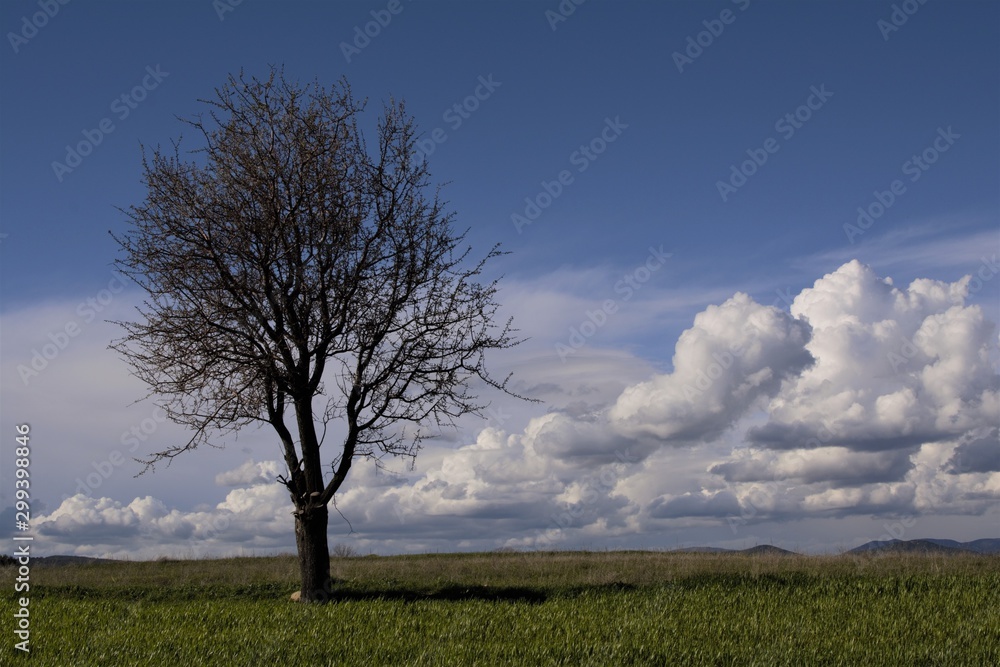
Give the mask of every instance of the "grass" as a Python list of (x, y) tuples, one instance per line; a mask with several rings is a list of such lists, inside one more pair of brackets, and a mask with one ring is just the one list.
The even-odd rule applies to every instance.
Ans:
[[(299, 605), (287, 599), (297, 587), (297, 563), (293, 557), (115, 563), (33, 568), (31, 575), (32, 664), (40, 665), (519, 665), (1000, 665), (1000, 558), (980, 556), (906, 555), (857, 557), (757, 556), (642, 552), (459, 554), (333, 559), (338, 602), (325, 605)], [(0, 614), (8, 625), (16, 608), (12, 568), (0, 571), (4, 592)], [(0, 655), (16, 653), (8, 631)]]

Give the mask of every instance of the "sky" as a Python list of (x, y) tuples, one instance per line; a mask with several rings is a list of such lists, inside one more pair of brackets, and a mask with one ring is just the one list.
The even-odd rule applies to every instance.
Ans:
[(295, 80), (331, 85), (343, 77), (368, 104), (360, 127), (372, 139), (383, 103), (402, 99), (422, 133), (418, 146), (476, 257), (499, 243), (508, 253), (489, 264), (485, 278), (500, 278), (501, 317), (511, 316), (526, 342), (488, 357), (491, 372), (537, 403), (483, 391), (491, 407), (426, 443), (415, 460), (357, 461), (331, 512), (330, 542), (373, 554), (521, 549), (667, 549), (700, 545), (741, 548), (767, 543), (809, 553), (834, 553), (876, 539), (950, 538), (961, 541), (1000, 536), (1000, 122), (1000, 5), (987, 1), (603, 2), (596, 0), (301, 2), (250, 0), (61, 3), (23, 0), (2, 3), (0, 142), (0, 538), (14, 534), (17, 425), (29, 425), (31, 526), (36, 552), (138, 559), (294, 552), (293, 523), (276, 436), (250, 428), (140, 475), (139, 457), (187, 440), (109, 346), (144, 294), (114, 269), (115, 233), (128, 229), (123, 209), (142, 201), (141, 152), (179, 140), (183, 151), (200, 147), (187, 125), (232, 73), (263, 77), (273, 65)]

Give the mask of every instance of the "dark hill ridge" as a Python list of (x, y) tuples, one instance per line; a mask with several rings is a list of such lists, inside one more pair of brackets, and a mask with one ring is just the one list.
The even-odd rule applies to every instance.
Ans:
[(44, 557), (32, 558), (32, 564), (46, 566), (83, 565), (95, 563), (106, 563), (121, 562), (115, 559), (100, 558), (70, 555), (53, 555)]
[(800, 555), (795, 552), (787, 550), (771, 545), (765, 544), (741, 550), (737, 552), (748, 555), (762, 555), (785, 556)]
[[(929, 538), (904, 541), (895, 539), (883, 541), (871, 541), (844, 553), (850, 554), (901, 553), (956, 554), (968, 553), (987, 554), (1000, 554), (1000, 538), (985, 538), (967, 542), (959, 542), (954, 540)], [(670, 551), (677, 553), (747, 554), (752, 555), (800, 555), (795, 552), (766, 544), (741, 550), (699, 546), (675, 549)]]
[(1000, 553), (1000, 539), (987, 538), (964, 543), (952, 540), (938, 539), (919, 539), (903, 541), (897, 539), (882, 541), (872, 541), (845, 552), (849, 554), (909, 553), (964, 554), (962, 553), (991, 554)]
[[(895, 539), (882, 541), (870, 541), (843, 553), (856, 555), (888, 553), (953, 554), (974, 554), (995, 555), (1000, 554), (1000, 538), (983, 538), (967, 542), (944, 539), (927, 538), (904, 541)], [(668, 553), (742, 554), (749, 555), (766, 555), (783, 556), (800, 554), (768, 544), (764, 544), (744, 549), (729, 549), (717, 547), (698, 546), (673, 549)], [(55, 566), (121, 562), (114, 559), (67, 555), (55, 555), (44, 557), (32, 557), (30, 562), (34, 565)], [(16, 559), (0, 554), (0, 567), (16, 564)]]
[[(32, 566), (53, 566), (76, 565), (95, 563), (105, 563), (120, 562), (113, 559), (98, 558), (81, 556), (67, 555), (55, 555), (51, 556), (37, 557), (33, 556), (29, 559)], [(17, 559), (6, 555), (0, 555), (0, 566), (13, 565), (17, 564)]]
[(34, 558), (31, 560), (35, 564), (50, 566), (73, 565), (77, 565), (93, 563), (102, 563), (119, 562), (114, 559), (100, 558), (70, 555), (54, 555), (46, 557)]
[(947, 540), (930, 539), (926, 541), (953, 547), (965, 549), (980, 553), (989, 554), (1000, 553), (1000, 538), (985, 538), (963, 543)]
[(674, 553), (700, 553), (723, 554), (767, 555), (800, 555), (795, 552), (786, 550), (769, 544), (765, 544), (739, 550), (716, 547), (690, 547), (671, 550)]

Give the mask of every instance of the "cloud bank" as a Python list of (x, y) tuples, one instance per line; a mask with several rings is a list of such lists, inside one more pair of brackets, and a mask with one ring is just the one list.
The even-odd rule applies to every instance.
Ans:
[[(703, 310), (673, 343), (672, 368), (636, 379), (634, 363), (624, 384), (574, 371), (574, 364), (613, 374), (618, 353), (580, 353), (566, 363), (535, 364), (535, 385), (558, 399), (517, 430), (496, 422), (467, 439), (429, 446), (412, 467), (389, 472), (358, 463), (336, 502), (349, 527), (332, 511), (331, 542), (349, 540), (361, 551), (389, 552), (498, 548), (596, 548), (625, 543), (669, 547), (671, 531), (683, 529), (696, 540), (724, 543), (752, 533), (755, 526), (872, 517), (974, 517), (995, 512), (1000, 495), (1000, 389), (997, 329), (978, 305), (969, 304), (969, 276), (953, 282), (918, 279), (901, 289), (860, 262), (850, 261), (794, 296), (789, 311), (761, 304), (742, 292)], [(53, 552), (130, 556), (293, 550), (291, 507), (284, 489), (273, 480), (282, 471), (278, 460), (250, 461), (215, 477), (217, 486), (230, 488), (224, 501), (192, 511), (173, 509), (154, 497), (138, 497), (126, 504), (108, 498), (73, 496), (35, 522)], [(877, 536), (857, 533), (850, 541), (859, 543)], [(545, 368), (557, 370), (544, 382)]]

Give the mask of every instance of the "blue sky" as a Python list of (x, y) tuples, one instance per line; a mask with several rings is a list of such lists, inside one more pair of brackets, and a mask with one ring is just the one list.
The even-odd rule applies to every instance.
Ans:
[[(170, 145), (231, 71), (264, 76), (269, 65), (283, 65), (288, 77), (329, 83), (346, 76), (357, 96), (369, 98), (368, 133), (385, 99), (403, 99), (423, 132), (430, 168), (474, 249), (484, 252), (497, 242), (510, 252), (491, 268), (502, 280), (505, 310), (531, 341), (495, 361), (546, 402), (527, 406), (498, 397), (492, 421), (466, 423), (388, 480), (360, 466), (343, 502), (356, 532), (342, 538), (372, 552), (538, 546), (539, 534), (558, 547), (733, 545), (767, 541), (818, 551), (861, 543), (905, 519), (908, 536), (971, 538), (998, 534), (997, 347), (1000, 184), (1000, 7), (991, 2), (562, 2), (245, 2), (71, 2), (43, 21), (44, 2), (4, 2), (0, 125), (0, 340), (3, 430), (28, 420), (43, 440), (33, 469), (52, 550), (105, 554), (290, 549), (294, 546), (267, 435), (249, 433), (223, 451), (202, 452), (136, 480), (125, 463), (74, 503), (65, 498), (125, 445), (119, 436), (155, 413), (120, 361), (104, 347), (118, 332), (103, 319), (126, 316), (141, 296), (111, 273), (116, 247), (108, 232), (125, 229), (120, 208), (141, 201), (140, 146)], [(762, 321), (761, 347), (721, 370), (704, 396), (681, 392), (738, 340), (741, 321)], [(36, 377), (18, 370), (71, 322), (80, 329)], [(833, 435), (793, 461), (771, 435), (799, 430), (800, 445), (823, 426)], [(177, 427), (157, 422), (142, 447), (184, 436)], [(455, 470), (493, 470), (522, 467), (520, 482)], [(81, 142), (91, 151), (70, 172), (58, 166)], [(875, 347), (895, 379), (860, 363)], [(0, 483), (11, 489), (12, 452), (0, 462)], [(529, 225), (517, 223), (532, 200), (543, 206)], [(921, 348), (894, 365), (903, 348), (896, 338)], [(792, 345), (808, 350), (815, 363), (803, 366)], [(954, 462), (963, 451), (974, 463), (955, 473)], [(223, 516), (231, 533), (203, 527)], [(366, 23), (374, 36), (349, 48)], [(859, 207), (874, 215), (858, 227)], [(181, 147), (198, 148), (190, 131)], [(482, 517), (499, 517), (484, 533)]]

